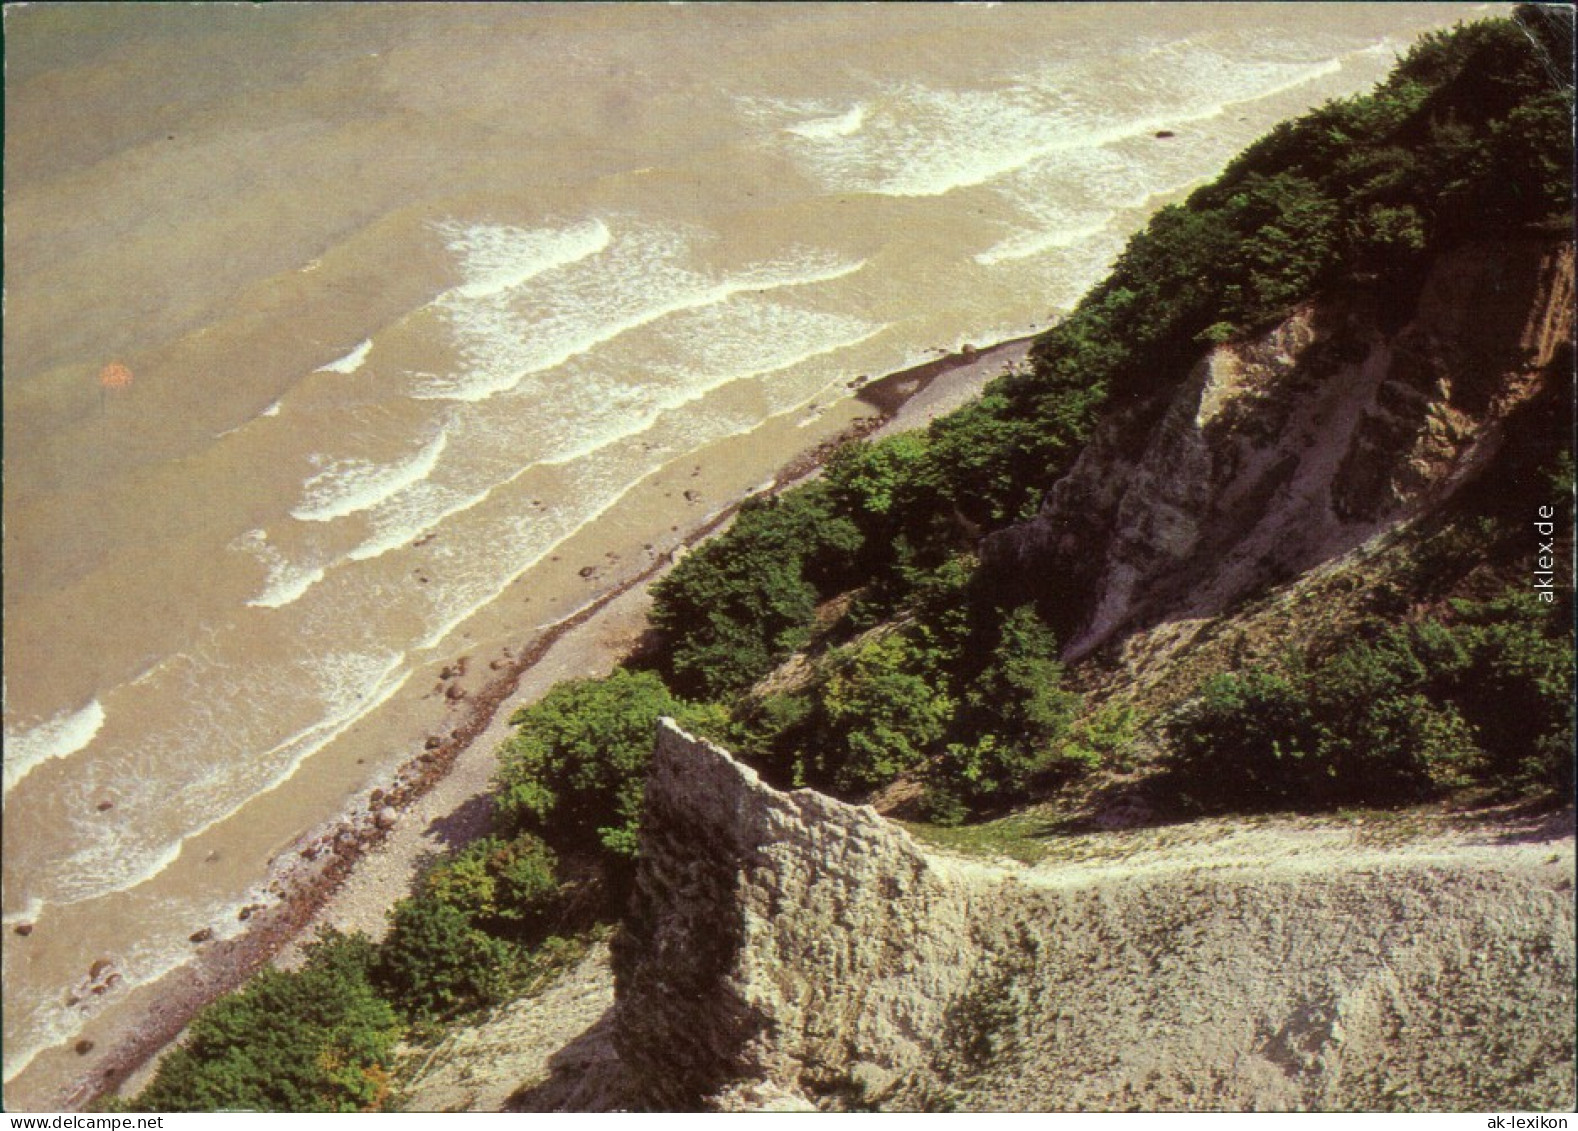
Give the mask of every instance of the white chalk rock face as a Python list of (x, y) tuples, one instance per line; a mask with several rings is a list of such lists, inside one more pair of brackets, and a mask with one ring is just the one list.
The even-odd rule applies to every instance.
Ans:
[(1312, 863), (1305, 846), (1253, 846), (1232, 854), (1159, 856), (1152, 867), (1062, 862), (1023, 870), (933, 856), (874, 812), (807, 791), (777, 792), (723, 750), (664, 723), (650, 772), (635, 894), (613, 950), (617, 992), (612, 1038), (642, 1106), (665, 1109), (1332, 1110), (1539, 1108), (1572, 1104), (1574, 946), (1571, 837), (1547, 845), (1465, 844), (1423, 852), (1363, 851)]

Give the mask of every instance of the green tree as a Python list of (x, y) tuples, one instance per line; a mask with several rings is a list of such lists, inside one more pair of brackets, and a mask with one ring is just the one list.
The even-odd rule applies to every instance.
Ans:
[(980, 672), (965, 680), (964, 709), (957, 715), (946, 750), (926, 767), (927, 810), (938, 823), (954, 823), (966, 816), (1022, 797), (1034, 778), (1051, 770), (1073, 774), (1089, 767), (1087, 761), (1063, 741), (1081, 706), (1081, 697), (1063, 687), (1063, 669), (1058, 661), (1055, 635), (1028, 604), (1009, 610), (997, 627), (997, 642)]
[(847, 582), (863, 537), (850, 520), (837, 515), (822, 483), (745, 504), (731, 529), (684, 558), (669, 574), (653, 586), (652, 624), (665, 638), (661, 657), (665, 674), (678, 692), (703, 700), (725, 697), (747, 687), (808, 640), (818, 596)]
[(616, 857), (633, 858), (646, 765), (654, 743), (658, 718), (683, 714), (683, 707), (655, 673), (620, 668), (607, 678), (569, 681), (556, 686), (539, 702), (518, 712), (511, 720), (518, 732), (500, 747), (494, 806), (504, 826), (513, 831), (534, 831), (553, 843), (582, 848), (596, 847)]
[(911, 644), (902, 634), (892, 633), (843, 651), (834, 657), (832, 674), (828, 677), (817, 700), (817, 717), (810, 742), (819, 776), (841, 791), (854, 792), (882, 786), (922, 762), (929, 747), (943, 737), (955, 708), (954, 700), (919, 673), (920, 660)]
[(525, 954), (517, 947), (476, 927), (462, 909), (429, 896), (403, 899), (390, 911), (390, 932), (380, 946), (371, 972), (376, 985), (413, 1022), (433, 1022), (500, 1002), (519, 981)]
[(391, 1005), (376, 993), (367, 975), (374, 951), (365, 936), (327, 931), (307, 947), (305, 964), (296, 972), (266, 970), (238, 992), (219, 999), (194, 1018), (185, 1040), (162, 1060), (153, 1081), (130, 1106), (141, 1111), (190, 1111), (349, 1112), (378, 1109), (387, 1095), (394, 1048), (401, 1029)]
[(525, 832), (512, 840), (491, 836), (478, 839), (425, 871), (416, 887), (417, 895), (454, 907), (491, 934), (531, 937), (554, 907), (559, 888), (555, 854), (539, 837)]

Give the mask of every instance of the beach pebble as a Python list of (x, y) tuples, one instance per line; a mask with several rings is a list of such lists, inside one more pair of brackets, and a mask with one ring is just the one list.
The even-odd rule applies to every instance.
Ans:
[(92, 1051), (95, 1046), (93, 1041), (86, 1039), (82, 1039), (77, 1041), (74, 1047), (75, 1051), (78, 1055), (85, 1055)]
[(398, 820), (398, 813), (394, 808), (386, 806), (378, 811), (375, 821), (378, 828), (386, 830), (393, 828)]
[(214, 935), (212, 928), (204, 928), (195, 932), (189, 936), (189, 942), (196, 944), (200, 944), (210, 941)]
[(442, 740), (437, 736), (428, 736), (424, 744), (424, 749), (429, 750), (433, 750), (442, 745)]
[(596, 565), (589, 565), (579, 570), (578, 574), (581, 578), (588, 579), (596, 575), (597, 571)]
[(35, 926), (31, 923), (25, 922), (17, 924), (14, 928), (14, 933), (25, 938), (32, 933)]
[(458, 685), (451, 684), (448, 688), (445, 693), (446, 698), (451, 701), (458, 701), (465, 698), (466, 694), (465, 690)]
[(1175, 137), (1176, 135), (1174, 131), (1164, 129), (1156, 132), (1154, 136), (1159, 139), (1167, 139)]
[(97, 811), (102, 813), (110, 810), (114, 808), (114, 802), (107, 800), (103, 800), (98, 803), (96, 807)]

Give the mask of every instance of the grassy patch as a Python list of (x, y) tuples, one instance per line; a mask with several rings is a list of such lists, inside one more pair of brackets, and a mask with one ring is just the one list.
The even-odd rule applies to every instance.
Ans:
[(985, 858), (1009, 858), (1027, 864), (1039, 863), (1054, 852), (1053, 840), (1058, 838), (1053, 818), (1041, 808), (1035, 808), (981, 823), (946, 827), (917, 822), (897, 822), (925, 845), (962, 855)]

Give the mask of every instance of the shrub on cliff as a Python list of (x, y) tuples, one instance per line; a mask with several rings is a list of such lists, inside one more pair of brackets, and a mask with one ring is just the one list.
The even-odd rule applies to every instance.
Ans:
[(815, 697), (808, 744), (816, 777), (842, 791), (856, 792), (886, 785), (901, 773), (920, 764), (927, 752), (945, 734), (956, 704), (924, 670), (923, 659), (904, 635), (894, 633), (837, 653), (831, 661), (832, 671)]
[(476, 926), (462, 908), (431, 897), (418, 896), (399, 901), (390, 913), (390, 932), (377, 949), (371, 976), (381, 992), (410, 1020), (424, 1024), (504, 1001), (520, 981), (526, 957), (523, 949)]
[(531, 941), (553, 910), (559, 889), (555, 854), (540, 838), (526, 832), (509, 841), (491, 835), (473, 842), (427, 869), (416, 885), (417, 896), (455, 907), (472, 923), (495, 935)]
[(1213, 677), (1172, 722), (1172, 785), (1198, 804), (1213, 808), (1382, 803), (1426, 799), (1474, 783), (1506, 796), (1570, 792), (1572, 784), (1572, 645), (1566, 619), (1523, 595), (1457, 608), (1458, 624), (1431, 621), (1384, 630), (1375, 641), (1352, 645), (1320, 664), (1293, 663), (1286, 675), (1256, 669)]
[(939, 823), (955, 823), (967, 816), (1022, 798), (1035, 777), (1052, 772), (1075, 773), (1090, 766), (1090, 753), (1064, 742), (1081, 704), (1081, 697), (1063, 687), (1055, 636), (1027, 604), (1008, 611), (997, 628), (997, 641), (980, 669), (961, 680), (964, 705), (955, 720), (946, 749), (929, 762), (924, 773), (928, 814)]
[(519, 729), (498, 751), (500, 765), (495, 778), (495, 807), (507, 830), (536, 832), (551, 843), (579, 849), (596, 849), (623, 858), (633, 856), (646, 765), (652, 749), (659, 717), (683, 714), (683, 707), (656, 674), (621, 668), (605, 679), (574, 680), (558, 684), (539, 702), (518, 712), (510, 721)]
[(663, 635), (662, 669), (677, 692), (700, 699), (720, 698), (749, 686), (807, 640), (819, 593), (833, 591), (850, 580), (848, 565), (861, 546), (861, 533), (851, 522), (837, 515), (823, 485), (815, 484), (776, 497), (746, 502), (728, 533), (699, 547), (653, 587), (652, 625)]
[(368, 971), (373, 959), (373, 945), (362, 935), (347, 936), (330, 931), (308, 946), (305, 964), (296, 972), (270, 970), (256, 976), (243, 990), (217, 1000), (195, 1018), (183, 1043), (163, 1059), (152, 1083), (133, 1101), (133, 1111), (190, 1111), (349, 1112), (378, 1109), (386, 1097), (399, 1027), (393, 1008), (373, 990)]

